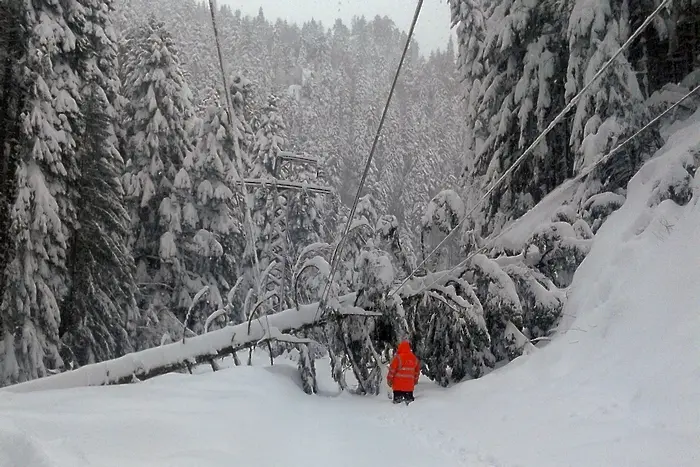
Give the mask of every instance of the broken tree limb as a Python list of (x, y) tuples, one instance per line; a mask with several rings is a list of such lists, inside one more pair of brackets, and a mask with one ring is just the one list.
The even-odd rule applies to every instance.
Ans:
[(330, 320), (339, 319), (349, 315), (380, 316), (380, 313), (371, 312), (352, 306), (355, 298), (355, 293), (340, 297), (340, 311), (336, 314), (317, 318), (318, 303), (305, 305), (267, 316), (267, 323), (263, 324), (259, 319), (252, 322), (248, 333), (248, 322), (232, 326), (187, 339), (184, 343), (180, 341), (126, 355), (117, 359), (84, 366), (80, 368), (3, 388), (0, 391), (23, 392), (130, 383), (136, 378), (141, 381), (208, 362), (214, 359), (230, 355), (258, 344), (266, 338), (291, 342), (308, 342), (288, 334), (319, 326)]
[(199, 303), (201, 299), (209, 293), (210, 287), (207, 285), (197, 292), (190, 305), (186, 314), (185, 319), (183, 323), (183, 337), (182, 341), (185, 342), (185, 332), (190, 319), (193, 308)]

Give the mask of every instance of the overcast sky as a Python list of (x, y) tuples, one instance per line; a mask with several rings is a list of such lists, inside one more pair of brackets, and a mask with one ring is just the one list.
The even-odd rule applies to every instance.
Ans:
[[(401, 30), (408, 31), (417, 4), (417, 0), (219, 0), (223, 3), (227, 3), (235, 9), (239, 9), (245, 14), (256, 15), (261, 5), (266, 17), (275, 19), (280, 17), (291, 22), (300, 23), (312, 19), (321, 20), (326, 28), (330, 28), (338, 16), (348, 24), (354, 15), (364, 15), (370, 20), (377, 14), (391, 17)], [(444, 48), (450, 36), (450, 11), (446, 0), (425, 0), (415, 33), (421, 48), (424, 52), (437, 48)]]

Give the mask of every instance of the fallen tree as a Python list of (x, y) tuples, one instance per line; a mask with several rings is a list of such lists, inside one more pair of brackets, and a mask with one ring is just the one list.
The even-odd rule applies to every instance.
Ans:
[(308, 343), (312, 340), (299, 338), (291, 334), (322, 325), (332, 319), (341, 319), (348, 316), (379, 316), (379, 313), (371, 312), (354, 306), (356, 294), (352, 293), (340, 297), (338, 311), (331, 314), (318, 313), (318, 303), (303, 305), (251, 321), (228, 327), (198, 336), (138, 352), (131, 353), (117, 359), (84, 366), (77, 369), (6, 387), (1, 391), (24, 392), (129, 383), (137, 380), (141, 381), (172, 372), (191, 368), (197, 365), (209, 363), (216, 370), (215, 360), (258, 345), (263, 342), (277, 341), (296, 343)]
[[(353, 370), (360, 394), (378, 394), (381, 378), (382, 361), (400, 340), (409, 338), (424, 366), (423, 373), (442, 384), (458, 381), (466, 377), (478, 378), (502, 360), (509, 360), (535, 348), (529, 339), (544, 337), (559, 315), (563, 304), (559, 291), (548, 278), (526, 264), (525, 252), (513, 257), (502, 255), (495, 260), (467, 263), (449, 271), (431, 272), (413, 277), (397, 288), (387, 280), (385, 255), (361, 257), (374, 260), (364, 271), (357, 291), (335, 298), (328, 313), (320, 312), (318, 303), (301, 305), (270, 315), (256, 316), (257, 305), (248, 315), (248, 321), (114, 359), (3, 388), (0, 391), (22, 392), (131, 383), (178, 371), (191, 371), (196, 365), (209, 364), (217, 372), (217, 359), (232, 355), (237, 366), (239, 351), (266, 345), (274, 358), (270, 342), (286, 342), (300, 349), (299, 369), (307, 393), (315, 393), (315, 372), (307, 345), (317, 340), (328, 352), (333, 378), (343, 390), (349, 388), (343, 373), (349, 368)], [(205, 323), (205, 330), (221, 312), (216, 311)], [(533, 248), (526, 246), (523, 251), (530, 252)], [(187, 329), (187, 317), (182, 329)]]

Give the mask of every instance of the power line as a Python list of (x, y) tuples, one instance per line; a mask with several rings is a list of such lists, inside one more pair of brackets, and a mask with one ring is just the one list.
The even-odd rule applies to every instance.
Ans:
[(363, 187), (365, 183), (387, 114), (397, 83), (399, 75), (405, 60), (417, 22), (420, 13), (423, 5), (423, 0), (418, 1), (402, 54), (387, 98), (368, 158), (366, 162), (359, 186), (341, 238), (338, 245), (335, 250), (331, 262), (331, 268), (328, 280), (322, 294), (318, 309), (317, 314), (322, 310), (326, 303), (334, 277), (337, 271), (341, 256), (357, 207)]
[[(636, 138), (647, 129), (656, 123), (690, 97), (695, 93), (700, 90), (700, 84), (686, 94), (674, 104), (649, 122), (643, 127), (631, 136), (614, 148), (608, 153), (593, 164), (585, 168), (582, 173), (564, 183), (573, 184), (582, 180), (595, 170), (595, 168), (604, 164), (610, 160), (614, 154)], [(430, 288), (458, 269), (465, 266), (476, 255), (484, 252), (495, 245), (497, 240), (515, 228), (513, 223), (510, 227), (504, 230), (480, 248), (471, 253), (462, 261), (452, 268), (446, 271), (436, 279), (429, 284), (422, 287), (421, 292)], [(408, 280), (406, 280), (393, 291), (389, 296), (396, 294)]]
[(588, 90), (612, 64), (631, 44), (646, 28), (653, 20), (659, 12), (671, 2), (671, 0), (664, 0), (645, 20), (628, 39), (584, 87), (565, 107), (548, 126), (510, 167), (492, 185), (487, 191), (465, 215), (463, 219), (452, 229), (448, 233), (444, 239), (421, 261), (401, 283), (394, 292), (389, 295), (391, 297), (408, 282), (423, 265), (444, 245), (454, 232), (461, 228), (464, 223), (476, 210), (480, 205), (488, 199), (496, 188), (523, 162), (554, 128), (578, 102)]
[[(242, 149), (234, 135), (234, 130), (233, 123), (234, 115), (232, 101), (226, 77), (224, 63), (216, 19), (216, 4), (215, 0), (209, 0), (211, 19), (214, 32), (216, 46), (226, 101), (228, 114), (228, 130), (234, 141), (234, 149), (236, 161), (242, 189), (243, 200), (245, 207), (245, 224), (248, 226), (247, 247), (251, 249), (254, 260), (253, 269), (253, 277), (256, 290), (258, 297), (260, 297), (262, 290), (260, 265), (255, 244), (255, 231), (252, 218), (252, 214), (249, 202), (248, 187), (245, 178), (245, 168), (242, 159), (241, 153)], [(269, 320), (266, 313), (265, 319), (269, 333)]]
[[(248, 188), (245, 179), (245, 168), (242, 161), (241, 152), (242, 148), (236, 147), (235, 156), (244, 198), (245, 212), (245, 219), (249, 232), (249, 246), (252, 251), (254, 259), (254, 276), (257, 285), (260, 275), (260, 267), (254, 240), (254, 230), (251, 210), (249, 204)], [(232, 101), (226, 77), (217, 24), (216, 19), (216, 4), (215, 0), (209, 0), (210, 11), (212, 24), (214, 31), (215, 40), (224, 90), (227, 105), (229, 130), (236, 146), (240, 145), (234, 136), (233, 120), (234, 116)]]
[(651, 126), (660, 120), (699, 90), (700, 90), (700, 84), (683, 96), (680, 100), (653, 119), (629, 138), (615, 148), (594, 164), (586, 168), (576, 177), (573, 180), (577, 181), (583, 178), (589, 174), (598, 166), (606, 162), (621, 148), (634, 139)]

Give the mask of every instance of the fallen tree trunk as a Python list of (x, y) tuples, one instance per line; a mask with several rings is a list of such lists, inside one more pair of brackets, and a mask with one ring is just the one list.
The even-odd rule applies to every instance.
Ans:
[(329, 319), (341, 319), (345, 316), (379, 316), (379, 313), (369, 312), (354, 306), (355, 293), (340, 297), (340, 312), (330, 317), (321, 317), (316, 303), (290, 309), (258, 319), (249, 324), (245, 323), (225, 328), (162, 346), (128, 354), (116, 359), (89, 365), (73, 370), (6, 387), (1, 391), (24, 392), (129, 383), (135, 380), (144, 380), (172, 372), (190, 368), (203, 363), (211, 364), (214, 360), (254, 346), (260, 342), (272, 340), (304, 343), (311, 342), (307, 339), (299, 339), (287, 333), (298, 332), (321, 325)]

